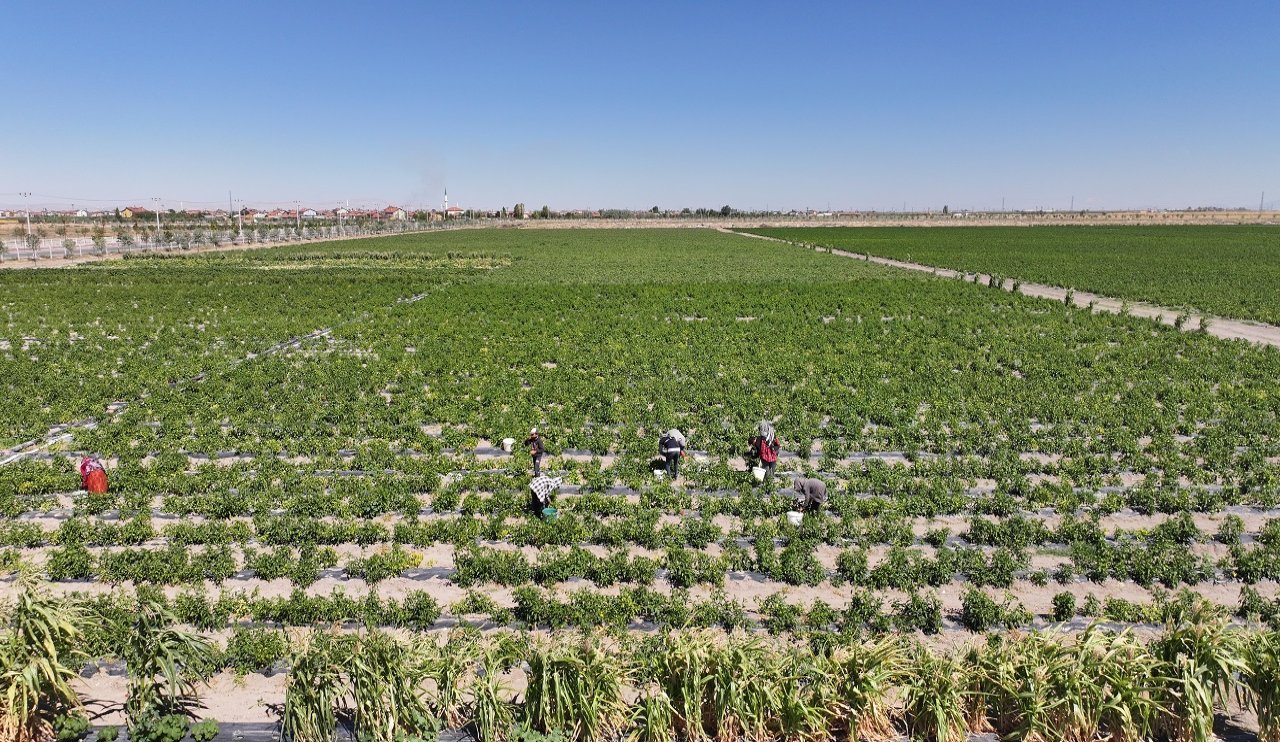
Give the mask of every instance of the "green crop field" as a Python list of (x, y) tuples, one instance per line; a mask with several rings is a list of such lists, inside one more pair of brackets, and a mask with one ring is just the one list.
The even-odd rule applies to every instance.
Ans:
[(1027, 228), (987, 227), (866, 229), (856, 228), (797, 228), (748, 230), (758, 234), (964, 271), (991, 274), (1234, 318), (1280, 324), (1280, 228), (1270, 226), (1069, 227), (1047, 226)]
[[(238, 676), (248, 698), (279, 703), (287, 737), (328, 740), (340, 706), (379, 741), (467, 727), (481, 739), (504, 739), (511, 727), (576, 739), (733, 740), (894, 734), (949, 741), (969, 730), (1074, 742), (1098, 734), (1200, 741), (1213, 704), (1237, 689), (1268, 718), (1280, 651), (1280, 351), (918, 273), (710, 230), (471, 230), (202, 255), (136, 258), (63, 270), (0, 271), (0, 450), (0, 545), (0, 574), (26, 574), (0, 585), (11, 627), (40, 622), (41, 608), (67, 614), (64, 660), (92, 689), (113, 688), (108, 672), (123, 664), (132, 682), (163, 650), (182, 655), (194, 675)], [(921, 245), (1011, 234), (1062, 241), (1089, 230), (777, 231), (788, 238), (930, 262)], [(518, 444), (533, 425), (547, 434), (547, 470), (564, 479), (554, 521), (529, 514), (530, 457)], [(773, 420), (783, 443), (778, 478), (760, 485), (747, 473), (742, 450), (759, 420)], [(831, 495), (824, 511), (789, 522), (791, 474), (822, 477)], [(651, 471), (660, 430), (684, 430), (691, 450), (675, 483)], [(87, 452), (109, 464), (110, 493), (83, 493), (74, 465)], [(1068, 722), (1058, 699), (1087, 681), (1097, 690)], [(1151, 638), (1109, 631), (1168, 623)], [(983, 633), (1032, 631), (986, 642)], [(759, 678), (752, 695), (733, 679)], [(1044, 702), (1044, 717), (1019, 705)]]

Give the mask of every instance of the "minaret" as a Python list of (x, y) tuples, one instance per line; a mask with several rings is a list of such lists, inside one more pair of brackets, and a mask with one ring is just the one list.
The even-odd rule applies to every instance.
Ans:
[(447, 218), (448, 212), (448, 203), (447, 186), (444, 190), (444, 198), (443, 213)]

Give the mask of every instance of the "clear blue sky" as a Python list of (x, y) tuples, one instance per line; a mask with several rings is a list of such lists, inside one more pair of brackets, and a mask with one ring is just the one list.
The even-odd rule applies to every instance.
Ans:
[(1269, 205), (1280, 205), (1280, 2), (907, 2), (430, 2), (75, 2), (11, 0), (0, 7), (0, 69), (5, 93), (0, 125), (0, 208), (22, 205), (18, 192), (33, 191), (32, 204), (55, 206), (148, 199), (226, 204), (228, 189), (250, 202), (439, 206), (443, 189), (463, 207), (578, 207), (903, 208), (1035, 208), (1111, 208), (1257, 205), (1264, 189)]

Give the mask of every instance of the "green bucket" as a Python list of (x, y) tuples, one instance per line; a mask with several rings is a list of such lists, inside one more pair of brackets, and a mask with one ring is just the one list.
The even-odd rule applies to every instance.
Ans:
[(542, 515), (545, 520), (552, 520), (556, 519), (558, 512), (556, 508), (552, 507), (547, 507), (542, 510)]

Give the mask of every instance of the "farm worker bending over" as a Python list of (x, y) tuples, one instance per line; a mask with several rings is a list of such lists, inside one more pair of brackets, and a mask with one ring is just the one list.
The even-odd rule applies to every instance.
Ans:
[(533, 462), (533, 476), (537, 477), (541, 475), (541, 463), (542, 459), (545, 454), (545, 447), (543, 438), (539, 434), (538, 429), (535, 427), (530, 430), (529, 436), (522, 444), (528, 448)]
[(562, 482), (562, 478), (545, 476), (538, 476), (532, 480), (530, 486), (532, 497), (530, 505), (533, 513), (541, 517), (545, 508), (551, 506), (555, 494)]
[(827, 500), (827, 489), (825, 484), (821, 479), (797, 477), (792, 484), (796, 494), (797, 508), (802, 512), (817, 512)]
[(82, 479), (82, 485), (85, 490), (91, 493), (101, 494), (108, 492), (108, 482), (104, 466), (98, 459), (84, 456), (80, 464), (80, 472)]
[(773, 424), (767, 421), (762, 421), (759, 425), (757, 434), (749, 439), (749, 449), (748, 454), (751, 459), (759, 462), (758, 465), (765, 470), (765, 481), (771, 480), (774, 475), (780, 447), (780, 440), (776, 435)]
[(665, 472), (674, 481), (678, 476), (678, 463), (680, 458), (685, 456), (686, 440), (683, 434), (677, 429), (673, 428), (659, 439), (659, 451), (665, 461)]

